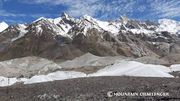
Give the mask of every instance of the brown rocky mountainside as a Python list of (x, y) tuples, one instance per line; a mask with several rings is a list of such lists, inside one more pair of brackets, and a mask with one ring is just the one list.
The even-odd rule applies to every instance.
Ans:
[[(33, 22), (28, 24), (16, 25), (10, 25), (7, 29), (0, 33), (0, 61), (29, 56), (37, 56), (45, 58), (56, 61), (63, 61), (75, 58), (89, 52), (95, 55), (102, 56), (112, 56), (121, 55), (131, 57), (139, 57), (148, 56), (163, 57), (169, 54), (179, 54), (180, 52), (179, 36), (175, 34), (171, 34), (170, 32), (164, 31), (156, 32), (157, 27), (154, 23), (149, 20), (144, 22), (129, 19), (125, 16), (121, 16), (118, 21), (110, 21), (106, 23), (109, 23), (107, 28), (112, 27), (118, 29), (118, 32), (114, 33), (113, 31), (109, 31), (103, 28), (100, 21), (86, 15), (79, 19), (76, 19), (64, 13), (63, 13), (61, 17), (57, 19), (52, 20), (44, 18), (41, 18)], [(144, 32), (138, 33), (132, 31), (142, 29), (153, 32), (149, 34)]]
[[(29, 32), (23, 37), (13, 42), (0, 53), (0, 60), (6, 60), (11, 59), (28, 56), (38, 56), (46, 58), (53, 60), (59, 59), (63, 60), (63, 59), (67, 60), (68, 59), (72, 59), (83, 54), (83, 52), (79, 50), (70, 43), (70, 39), (66, 38), (67, 37), (56, 36), (54, 37), (51, 33), (53, 32), (45, 32), (48, 30), (43, 30), (42, 35), (37, 35), (31, 31)], [(57, 42), (60, 41), (63, 40), (63, 43)], [(55, 40), (56, 39), (58, 40)]]

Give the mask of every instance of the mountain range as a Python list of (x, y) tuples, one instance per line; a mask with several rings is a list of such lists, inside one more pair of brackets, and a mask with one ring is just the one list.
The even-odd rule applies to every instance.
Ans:
[(0, 25), (0, 61), (12, 59), (29, 56), (37, 56), (48, 59), (56, 61), (63, 61), (70, 60), (83, 55), (88, 52), (95, 55), (100, 56), (114, 56), (121, 55), (129, 57), (133, 57), (154, 56), (158, 58), (164, 57), (170, 54), (180, 54), (180, 22), (168, 19), (160, 19), (155, 23), (149, 20), (145, 21), (139, 21), (127, 18), (125, 15), (120, 16), (120, 18), (116, 20), (100, 21), (87, 15), (85, 15), (79, 19), (74, 18), (70, 16), (63, 12), (61, 17), (55, 19), (42, 17), (31, 23), (27, 23), (8, 26), (4, 21)]

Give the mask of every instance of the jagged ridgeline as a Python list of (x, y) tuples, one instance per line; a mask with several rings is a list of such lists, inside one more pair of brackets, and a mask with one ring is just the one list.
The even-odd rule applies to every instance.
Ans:
[(124, 15), (115, 21), (111, 20), (107, 22), (97, 20), (91, 17), (92, 16), (85, 15), (79, 19), (74, 18), (64, 13), (63, 13), (61, 17), (54, 19), (40, 18), (35, 21), (31, 23), (26, 24), (9, 25), (5, 30), (1, 31), (0, 36), (0, 61), (6, 60), (28, 56), (37, 56), (57, 61), (63, 61), (77, 57), (82, 55), (88, 52), (95, 55), (102, 56), (112, 56), (121, 55), (131, 57), (137, 57), (148, 56), (163, 57), (169, 54), (174, 53), (180, 53), (179, 37), (180, 31), (180, 22), (174, 21), (175, 20), (163, 19), (159, 20), (156, 24), (150, 20), (144, 21), (138, 21), (128, 18)]

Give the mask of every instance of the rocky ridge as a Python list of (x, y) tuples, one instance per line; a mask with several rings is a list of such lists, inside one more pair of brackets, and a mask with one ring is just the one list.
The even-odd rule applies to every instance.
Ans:
[[(85, 53), (89, 52), (95, 55), (102, 56), (112, 56), (121, 55), (131, 57), (139, 57), (148, 56), (163, 57), (169, 54), (180, 54), (179, 35), (179, 22), (171, 20), (163, 19), (159, 20), (156, 24), (149, 20), (145, 21), (138, 21), (131, 19), (127, 18), (125, 15), (121, 16), (118, 20), (105, 22), (106, 21), (100, 21), (87, 15), (85, 15), (79, 19), (74, 18), (70, 16), (63, 12), (62, 16), (58, 18), (54, 19), (48, 19), (42, 17), (31, 23), (27, 24), (10, 25), (9, 27), (0, 33), (0, 39), (5, 39), (0, 42), (1, 47), (0, 52), (0, 60), (6, 60), (11, 59), (28, 56), (37, 56), (57, 61), (63, 61), (75, 58), (84, 54)], [(169, 29), (165, 28), (170, 25)]]

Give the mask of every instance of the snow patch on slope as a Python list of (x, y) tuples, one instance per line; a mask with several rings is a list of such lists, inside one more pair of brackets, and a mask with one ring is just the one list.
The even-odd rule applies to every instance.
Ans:
[(53, 81), (58, 80), (62, 80), (75, 78), (86, 77), (86, 74), (84, 73), (73, 71), (56, 71), (58, 72), (50, 73), (47, 75), (36, 75), (30, 78), (31, 79), (23, 78), (17, 78), (19, 79), (15, 78), (8, 78), (0, 76), (0, 87), (9, 86), (10, 86), (18, 82), (24, 82), (24, 84), (28, 84), (39, 83)]
[(34, 76), (31, 78), (25, 81), (24, 84), (29, 84), (43, 82), (51, 81), (58, 80), (72, 79), (73, 78), (86, 77), (86, 74), (84, 73), (73, 71), (56, 71), (58, 72), (51, 73), (47, 75), (38, 75)]
[(18, 24), (17, 30), (18, 29), (19, 30), (19, 34), (18, 37), (13, 38), (11, 41), (12, 42), (24, 36), (28, 31), (26, 30), (27, 26), (24, 24)]
[(180, 64), (174, 64), (176, 65), (171, 65), (170, 67), (172, 71), (180, 71)]
[(117, 27), (113, 25), (108, 22), (102, 21), (96, 20), (98, 19), (92, 18), (92, 17), (88, 15), (84, 15), (84, 16), (80, 18), (80, 24), (79, 22), (78, 27), (83, 28), (84, 28), (84, 32), (83, 32), (85, 36), (86, 34), (86, 33), (88, 30), (89, 29), (95, 28), (99, 30), (97, 31), (103, 31), (101, 30), (112, 32), (110, 33), (117, 34), (118, 33), (120, 29)]
[(60, 35), (60, 34), (64, 36), (68, 36), (69, 37), (68, 33), (67, 35), (68, 31), (73, 27), (71, 25), (63, 21), (65, 20), (61, 19), (63, 18), (61, 17), (54, 19), (53, 23), (57, 25), (59, 29), (58, 28), (57, 34)]
[[(42, 25), (46, 27), (44, 28), (49, 28), (47, 29), (52, 31), (51, 35), (52, 33), (53, 37), (55, 35), (61, 35), (67, 37), (68, 37), (70, 36), (66, 33), (70, 30), (69, 29), (73, 28), (67, 23), (65, 22), (64, 21), (63, 17), (60, 17), (55, 19), (49, 18), (49, 19), (42, 17), (38, 19), (33, 22), (35, 24), (36, 30), (36, 35), (41, 35), (43, 31), (42, 27), (41, 27)], [(71, 20), (76, 18), (69, 19), (71, 18), (65, 18), (67, 21), (67, 19)]]
[(167, 73), (172, 71), (168, 68), (164, 66), (159, 65), (155, 65), (145, 64), (133, 61), (126, 61), (122, 60), (121, 62), (112, 66), (108, 66), (103, 69), (102, 69), (95, 73), (89, 75), (92, 76), (122, 76), (126, 75), (127, 76), (132, 76), (149, 77), (175, 77)]
[(23, 78), (18, 78), (20, 79), (14, 78), (8, 78), (1, 76), (0, 77), (0, 87), (10, 86), (18, 82), (24, 82), (28, 80), (29, 79)]

